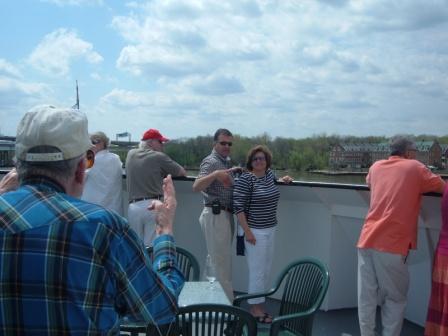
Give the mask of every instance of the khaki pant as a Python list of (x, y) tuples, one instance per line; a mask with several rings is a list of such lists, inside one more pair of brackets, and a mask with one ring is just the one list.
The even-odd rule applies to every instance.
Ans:
[(233, 302), (232, 269), (232, 259), (231, 250), (234, 231), (234, 221), (233, 214), (223, 210), (222, 209), (220, 215), (214, 215), (211, 208), (205, 206), (199, 218), (199, 222), (205, 237), (208, 254), (210, 255), (215, 266), (218, 281), (219, 281), (230, 301)]
[(130, 226), (144, 242), (145, 246), (152, 246), (153, 241), (156, 236), (155, 228), (156, 222), (154, 211), (150, 211), (147, 209), (149, 205), (152, 200), (142, 200), (134, 203), (130, 203), (128, 209), (128, 222)]
[(409, 286), (409, 276), (408, 267), (405, 261), (405, 257), (401, 255), (378, 251), (373, 249), (358, 249), (358, 314), (361, 332), (361, 336), (371, 336), (375, 335), (376, 309), (379, 300), (381, 308), (382, 331), (380, 335), (387, 336), (399, 336), (402, 327), (407, 300), (407, 294)]

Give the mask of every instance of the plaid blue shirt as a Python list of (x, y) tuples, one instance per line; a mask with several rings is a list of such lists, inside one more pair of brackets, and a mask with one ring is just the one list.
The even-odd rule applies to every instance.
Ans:
[(153, 242), (155, 259), (152, 265), (141, 241), (123, 218), (113, 212), (67, 195), (59, 184), (45, 177), (26, 181), (18, 190), (4, 194), (0, 198), (0, 335), (118, 335), (120, 318), (126, 315), (133, 319), (161, 324), (172, 322), (177, 311), (177, 299), (185, 279), (176, 266), (174, 242), (172, 236), (162, 235)]

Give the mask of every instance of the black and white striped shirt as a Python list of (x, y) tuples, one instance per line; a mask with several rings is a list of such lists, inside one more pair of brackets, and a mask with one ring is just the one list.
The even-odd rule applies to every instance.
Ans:
[(280, 194), (279, 190), (275, 182), (276, 178), (272, 170), (268, 169), (263, 177), (258, 178), (252, 172), (246, 172), (242, 174), (240, 178), (236, 181), (233, 194), (234, 214), (245, 212), (248, 225), (252, 228), (260, 229), (272, 227), (277, 224), (276, 212)]

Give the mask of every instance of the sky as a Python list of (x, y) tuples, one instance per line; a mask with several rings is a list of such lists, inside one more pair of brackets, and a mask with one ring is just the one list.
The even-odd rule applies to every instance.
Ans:
[(18, 123), (27, 110), (40, 103), (70, 108), (76, 101), (76, 79), (79, 85), (80, 107), (89, 117), (89, 132), (104, 131), (113, 140), (117, 133), (129, 132), (133, 141), (137, 141), (148, 128), (157, 128), (170, 140), (212, 134), (219, 127), (229, 128), (234, 134), (250, 137), (266, 133), (273, 137), (303, 138), (318, 135), (390, 136), (396, 134), (419, 134), (446, 135), (448, 112), (448, 0), (183, 0), (122, 1), (118, 0), (3, 0), (0, 15), (0, 135), (15, 135)]

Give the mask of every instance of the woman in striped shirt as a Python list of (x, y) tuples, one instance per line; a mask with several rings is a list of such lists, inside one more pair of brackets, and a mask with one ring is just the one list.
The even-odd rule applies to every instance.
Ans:
[[(248, 294), (267, 290), (267, 283), (271, 269), (274, 250), (274, 241), (277, 222), (276, 213), (280, 192), (275, 183), (276, 177), (271, 169), (272, 155), (267, 147), (259, 145), (251, 149), (248, 154), (246, 164), (247, 169), (235, 183), (233, 196), (234, 210), (240, 224), (244, 231), (246, 242), (245, 246), (249, 272)], [(264, 298), (256, 298), (247, 301), (250, 305), (250, 312), (262, 323), (272, 323), (272, 317), (264, 309)], [(288, 175), (278, 180), (287, 183), (293, 181)]]

